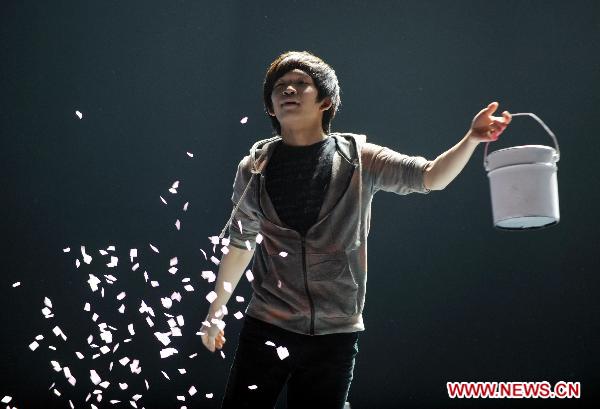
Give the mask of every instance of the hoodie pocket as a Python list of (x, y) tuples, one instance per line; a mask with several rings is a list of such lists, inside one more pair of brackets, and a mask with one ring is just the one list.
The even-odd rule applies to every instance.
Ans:
[(307, 270), (309, 290), (314, 302), (316, 313), (324, 317), (334, 318), (337, 317), (347, 317), (355, 315), (358, 309), (357, 294), (358, 296), (358, 286), (350, 269), (349, 269), (347, 257), (345, 253), (321, 254), (307, 253)]

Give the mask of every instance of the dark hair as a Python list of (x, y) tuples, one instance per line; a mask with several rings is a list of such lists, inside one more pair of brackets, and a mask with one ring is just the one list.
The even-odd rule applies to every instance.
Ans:
[(271, 95), (275, 82), (288, 72), (298, 68), (311, 76), (318, 90), (318, 101), (322, 101), (326, 98), (330, 96), (332, 104), (330, 108), (323, 112), (322, 124), (322, 128), (325, 133), (330, 133), (330, 125), (341, 103), (340, 94), (340, 89), (335, 71), (326, 63), (318, 57), (307, 51), (289, 51), (282, 54), (273, 61), (270, 65), (265, 76), (263, 87), (263, 95), (266, 112), (272, 123), (273, 128), (277, 134), (281, 134), (281, 125), (275, 116), (269, 115), (269, 111), (273, 111)]

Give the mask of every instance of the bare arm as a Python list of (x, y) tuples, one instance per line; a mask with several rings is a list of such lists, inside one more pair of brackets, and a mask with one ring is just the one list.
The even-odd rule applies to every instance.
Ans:
[[(227, 304), (232, 294), (228, 292), (224, 289), (224, 282), (230, 282), (233, 293), (251, 259), (255, 251), (250, 251), (233, 246), (229, 246), (229, 252), (223, 255), (220, 262), (214, 290), (218, 296), (210, 306), (208, 312), (206, 319), (209, 322), (222, 307)], [(224, 331), (219, 332), (218, 327), (211, 323), (210, 327), (203, 326), (201, 331), (205, 334), (201, 336), (202, 341), (206, 348), (213, 352), (217, 349), (221, 349), (225, 341), (224, 335)], [(220, 319), (223, 317), (215, 317)]]
[(498, 106), (498, 102), (493, 102), (477, 114), (472, 122), (471, 127), (465, 136), (454, 146), (437, 157), (425, 170), (424, 183), (427, 188), (433, 190), (440, 190), (445, 188), (462, 170), (472, 155), (475, 149), (480, 142), (487, 142), (497, 140), (499, 136), (505, 129), (511, 121), (511, 115), (506, 111), (503, 112), (503, 117), (496, 117), (492, 116)]

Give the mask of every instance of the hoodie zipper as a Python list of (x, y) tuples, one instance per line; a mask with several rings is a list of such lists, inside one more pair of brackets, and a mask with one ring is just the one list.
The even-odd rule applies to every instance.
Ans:
[(311, 315), (310, 330), (310, 335), (315, 335), (315, 309), (313, 300), (309, 290), (308, 283), (308, 278), (306, 266), (306, 241), (305, 236), (301, 236), (302, 248), (302, 261), (304, 281), (306, 291), (309, 303)]

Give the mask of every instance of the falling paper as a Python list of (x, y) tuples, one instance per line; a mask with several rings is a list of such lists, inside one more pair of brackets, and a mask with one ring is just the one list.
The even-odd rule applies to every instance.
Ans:
[(281, 360), (282, 360), (289, 356), (289, 353), (286, 347), (280, 347), (277, 347), (277, 353), (280, 359)]
[(223, 283), (223, 287), (226, 292), (232, 293), (233, 289), (232, 288), (232, 284), (230, 282), (224, 281)]
[(216, 275), (211, 271), (202, 271), (201, 275), (203, 279), (206, 279), (210, 283), (214, 282), (216, 278)]
[(210, 303), (214, 302), (214, 301), (217, 297), (217, 296), (216, 292), (212, 291), (206, 296), (206, 298), (209, 302)]
[(76, 110), (75, 113), (77, 117), (81, 120), (83, 115), (82, 114), (79, 110)]

